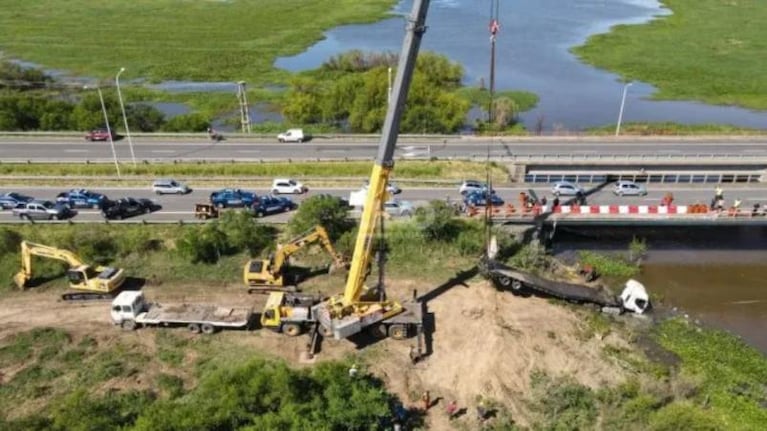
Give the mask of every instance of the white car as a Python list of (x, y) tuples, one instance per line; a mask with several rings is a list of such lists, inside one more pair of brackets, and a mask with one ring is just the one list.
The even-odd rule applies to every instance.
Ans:
[(585, 194), (585, 190), (577, 184), (566, 181), (560, 181), (553, 184), (551, 191), (555, 196), (575, 196), (579, 194)]
[[(389, 194), (394, 195), (400, 194), (402, 191), (400, 187), (394, 182), (388, 182), (386, 188), (386, 190)], [(369, 181), (367, 180), (366, 180), (362, 188), (366, 191), (369, 185)]]
[[(476, 192), (485, 192), (488, 190), (488, 186), (486, 183), (475, 180), (465, 180), (459, 187), (459, 193), (464, 196)], [(491, 193), (494, 193), (494, 190), (491, 190)]]
[(412, 203), (408, 201), (403, 201), (396, 199), (389, 201), (384, 203), (384, 211), (391, 216), (395, 216), (409, 217), (414, 214), (414, 207)]
[(302, 129), (290, 129), (285, 132), (278, 134), (278, 141), (282, 143), (283, 142), (294, 142), (301, 143), (305, 141), (305, 136)]
[(176, 181), (172, 179), (159, 179), (154, 181), (152, 185), (152, 191), (158, 195), (165, 194), (186, 194), (192, 191), (186, 184)]
[(636, 183), (632, 181), (619, 181), (614, 185), (613, 193), (618, 196), (645, 196), (647, 192), (644, 186)]
[(301, 194), (307, 192), (308, 188), (301, 183), (295, 180), (291, 179), (275, 179), (272, 184), (271, 190), (272, 194)]

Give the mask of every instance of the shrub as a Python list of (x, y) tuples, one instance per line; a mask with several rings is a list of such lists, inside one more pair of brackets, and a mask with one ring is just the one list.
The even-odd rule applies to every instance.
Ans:
[(193, 263), (216, 263), (220, 258), (228, 249), (227, 237), (225, 233), (219, 229), (219, 221), (215, 221), (194, 229), (190, 229), (185, 232), (177, 243), (177, 248), (179, 252)]
[(0, 258), (7, 254), (16, 253), (20, 250), (20, 244), (22, 240), (21, 235), (17, 232), (4, 227), (0, 227)]
[(191, 114), (185, 114), (174, 117), (170, 119), (162, 126), (162, 130), (168, 132), (203, 132), (210, 126), (210, 119), (198, 113), (193, 113)]
[(244, 211), (230, 211), (224, 213), (220, 220), (220, 228), (226, 235), (228, 246), (235, 251), (247, 250), (251, 256), (255, 256), (267, 247), (273, 242), (273, 233), (269, 227), (262, 225), (256, 224), (251, 213)]
[(430, 240), (443, 241), (451, 241), (457, 237), (461, 229), (460, 221), (456, 219), (456, 212), (454, 208), (446, 202), (441, 200), (432, 200), (427, 207), (420, 207), (416, 209), (415, 220), (419, 224), (424, 235)]
[(114, 260), (117, 255), (118, 247), (116, 242), (106, 229), (98, 228), (91, 228), (86, 230), (79, 230), (74, 236), (72, 244), (75, 252), (87, 262), (91, 262), (101, 264), (105, 264)]

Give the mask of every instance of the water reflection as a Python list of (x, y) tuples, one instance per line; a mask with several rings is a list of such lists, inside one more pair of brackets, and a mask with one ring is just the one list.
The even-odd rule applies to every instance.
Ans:
[[(581, 63), (568, 51), (571, 47), (583, 43), (589, 35), (604, 32), (614, 25), (646, 22), (656, 16), (670, 13), (655, 0), (539, 0), (502, 2), (500, 10), (501, 31), (498, 35), (496, 84), (499, 89), (520, 89), (532, 91), (541, 97), (537, 108), (521, 116), (528, 128), (534, 128), (538, 118), (542, 116), (545, 129), (577, 129), (616, 123), (622, 88), (622, 84), (617, 75)], [(428, 31), (423, 42), (423, 49), (439, 52), (461, 63), (466, 71), (464, 82), (468, 85), (479, 85), (489, 74), (488, 3), (474, 0), (435, 1), (428, 17)], [(716, 107), (698, 103), (653, 101), (648, 99), (656, 90), (650, 85), (637, 82), (628, 92), (623, 121), (673, 121), (681, 123), (727, 123), (746, 127), (767, 128), (767, 114), (733, 107)], [(294, 71), (316, 68), (333, 55), (353, 49), (369, 51), (399, 51), (404, 27), (404, 19), (399, 16), (371, 24), (342, 26), (325, 33), (326, 38), (299, 55), (277, 59), (274, 66)], [(402, 15), (411, 9), (411, 1), (406, 0), (394, 7), (394, 13)]]

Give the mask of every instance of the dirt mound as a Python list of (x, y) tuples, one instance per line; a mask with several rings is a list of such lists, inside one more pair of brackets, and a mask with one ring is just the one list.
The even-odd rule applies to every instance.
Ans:
[(415, 401), (424, 390), (429, 390), (432, 399), (443, 398), (430, 414), (428, 420), (432, 429), (452, 429), (444, 414), (444, 406), (453, 398), (471, 414), (479, 397), (497, 400), (508, 406), (515, 420), (522, 424), (529, 422), (521, 402), (529, 388), (531, 371), (541, 370), (552, 376), (567, 375), (585, 385), (596, 388), (606, 383), (612, 384), (622, 380), (621, 369), (604, 359), (600, 352), (603, 342), (595, 338), (585, 341), (578, 339), (579, 318), (566, 308), (539, 298), (520, 298), (506, 292), (499, 292), (487, 282), (478, 282), (466, 287), (454, 287), (430, 302), (427, 310), (435, 316), (432, 355), (416, 365), (410, 364), (407, 355), (408, 345), (388, 343), (388, 354), (382, 356), (373, 368), (402, 399)]

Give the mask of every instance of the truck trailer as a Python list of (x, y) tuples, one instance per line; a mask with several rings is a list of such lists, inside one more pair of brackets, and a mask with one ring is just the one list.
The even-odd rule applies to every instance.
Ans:
[(133, 330), (139, 327), (157, 326), (168, 327), (187, 327), (190, 332), (197, 333), (211, 334), (220, 329), (245, 329), (249, 327), (254, 315), (252, 308), (242, 307), (228, 307), (206, 304), (167, 304), (151, 303), (146, 300), (142, 291), (123, 291), (112, 301), (111, 318), (114, 324), (120, 326), (126, 330)]

